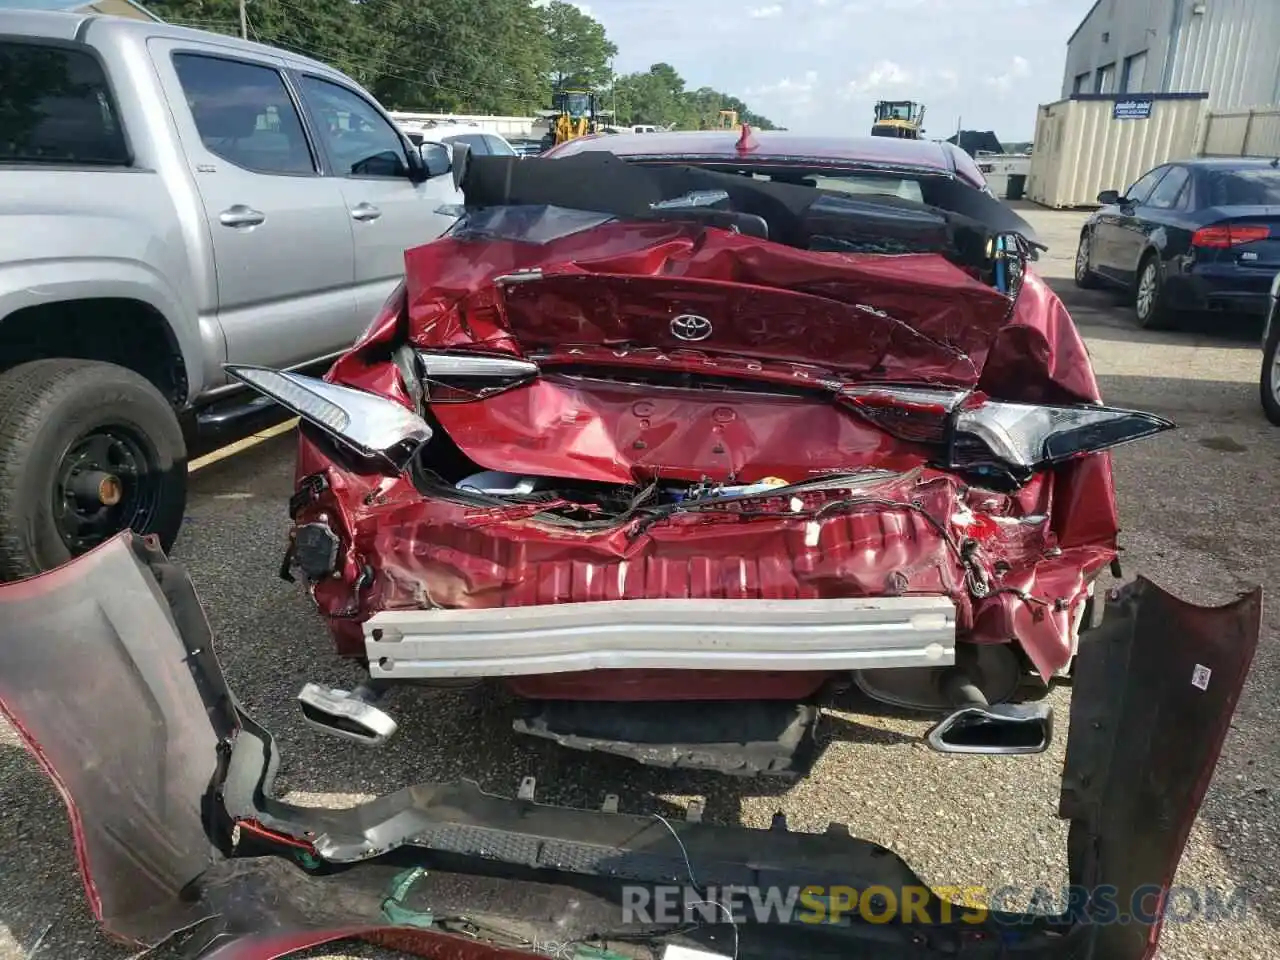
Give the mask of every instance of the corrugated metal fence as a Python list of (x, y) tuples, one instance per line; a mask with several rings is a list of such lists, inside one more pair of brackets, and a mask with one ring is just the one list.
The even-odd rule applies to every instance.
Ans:
[(1271, 157), (1280, 156), (1280, 107), (1267, 107), (1239, 111), (1208, 113), (1204, 124), (1199, 153), (1206, 156), (1248, 156)]

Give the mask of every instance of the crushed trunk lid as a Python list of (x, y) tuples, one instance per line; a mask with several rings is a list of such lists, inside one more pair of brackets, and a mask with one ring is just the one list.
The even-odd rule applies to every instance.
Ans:
[(859, 196), (678, 165), (626, 163), (604, 153), (507, 164), (503, 158), (469, 158), (464, 178), (465, 214), (445, 238), (406, 252), (409, 339), (421, 346), (476, 348), (522, 353), (566, 352), (581, 347), (666, 351), (691, 348), (709, 355), (815, 366), (839, 376), (975, 385), (985, 352), (1008, 318), (1035, 241), (1030, 226), (1001, 203), (973, 188), (953, 186), (949, 210), (892, 197)]

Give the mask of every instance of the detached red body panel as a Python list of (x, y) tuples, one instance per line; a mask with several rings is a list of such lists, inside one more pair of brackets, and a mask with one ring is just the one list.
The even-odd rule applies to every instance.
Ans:
[[(429, 413), (449, 455), (482, 469), (578, 482), (639, 486), (666, 481), (750, 484), (771, 477), (790, 484), (867, 471), (887, 472), (850, 505), (848, 489), (813, 490), (727, 503), (715, 509), (576, 526), (545, 522), (545, 503), (480, 505), (425, 493), (413, 479), (361, 472), (335, 459), (327, 442), (303, 435), (297, 477), (324, 476), (328, 486), (294, 518), (302, 525), (323, 514), (343, 545), (339, 570), (312, 588), (344, 654), (364, 656), (361, 624), (381, 610), (490, 609), (621, 599), (796, 599), (944, 595), (955, 602), (958, 641), (984, 644), (1017, 643), (1042, 677), (1066, 665), (1091, 580), (1115, 555), (1117, 521), (1108, 454), (1086, 455), (1037, 474), (1014, 492), (996, 492), (929, 466), (937, 452), (926, 443), (900, 440), (841, 401), (840, 390), (865, 382), (970, 388), (1002, 400), (1064, 404), (1100, 400), (1083, 342), (1058, 298), (1030, 272), (1013, 301), (937, 255), (832, 255), (688, 224), (611, 222), (544, 243), (447, 238), (407, 252), (407, 307), (391, 312), (326, 377), (413, 406), (410, 388), (388, 353), (398, 340), (424, 351), (475, 351), (536, 360), (537, 378), (478, 399), (434, 403), (427, 383)], [(524, 696), (591, 699), (802, 697), (823, 682), (823, 672), (619, 671), (521, 676), (510, 682)], [(716, 334), (701, 343), (682, 342), (670, 321), (687, 313), (709, 321)]]

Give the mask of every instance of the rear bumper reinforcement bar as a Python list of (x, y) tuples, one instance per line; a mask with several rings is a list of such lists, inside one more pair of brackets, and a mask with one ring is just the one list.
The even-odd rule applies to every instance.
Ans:
[(941, 596), (806, 600), (707, 599), (616, 600), (491, 609), (383, 611), (364, 623), (365, 647), (372, 677), (392, 679), (510, 676), (607, 669), (760, 670), (845, 670), (950, 665), (955, 661), (955, 603)]

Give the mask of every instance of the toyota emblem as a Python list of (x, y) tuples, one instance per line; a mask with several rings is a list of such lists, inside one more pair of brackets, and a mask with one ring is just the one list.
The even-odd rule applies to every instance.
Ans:
[(699, 315), (686, 314), (677, 316), (670, 322), (670, 329), (673, 336), (683, 341), (692, 342), (706, 340), (714, 332), (711, 320)]

